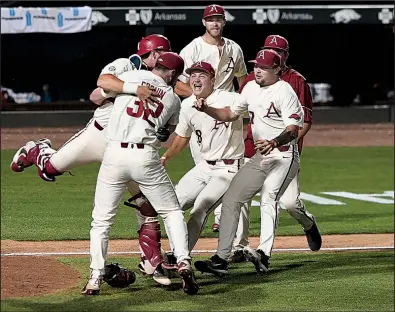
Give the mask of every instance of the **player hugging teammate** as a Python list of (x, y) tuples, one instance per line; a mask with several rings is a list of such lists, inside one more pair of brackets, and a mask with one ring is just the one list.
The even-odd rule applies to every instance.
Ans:
[[(229, 262), (251, 261), (260, 274), (268, 271), (281, 206), (286, 209), (302, 226), (312, 251), (320, 250), (322, 242), (315, 219), (299, 198), (299, 160), (304, 136), (310, 130), (312, 119), (312, 103), (310, 90), (303, 76), (285, 64), (290, 50), (287, 40), (279, 35), (270, 35), (254, 60), (254, 71), (248, 75), (242, 49), (236, 42), (222, 36), (226, 21), (224, 7), (213, 4), (204, 9), (202, 21), (206, 32), (193, 40), (178, 54), (171, 52), (170, 42), (163, 35), (150, 35), (139, 41), (137, 53), (128, 58), (120, 58), (104, 67), (97, 81), (98, 88), (91, 93), (90, 99), (99, 106), (86, 127), (70, 139), (58, 151), (54, 150), (49, 139), (29, 141), (17, 151), (11, 163), (11, 170), (21, 172), (33, 165), (37, 167), (39, 177), (49, 182), (75, 167), (94, 162), (101, 162), (96, 188), (90, 236), (91, 274), (82, 292), (85, 296), (99, 294), (103, 281), (114, 287), (125, 287), (135, 282), (134, 273), (117, 265), (106, 264), (109, 233), (126, 187), (132, 196), (126, 204), (136, 208), (141, 258), (139, 269), (162, 285), (170, 285), (171, 281), (166, 270), (174, 270), (181, 277), (185, 294), (196, 294), (199, 288), (192, 269), (190, 253), (197, 242), (211, 212), (215, 210), (215, 223), (212, 228), (219, 233), (220, 238), (217, 253), (208, 260), (194, 262), (199, 271), (220, 275), (227, 273)], [(174, 188), (165, 169), (166, 163), (178, 154), (189, 144), (195, 165)], [(249, 209), (252, 198), (261, 191), (261, 233), (259, 246), (255, 251), (248, 243)], [(172, 251), (163, 256), (161, 248), (159, 216), (163, 218)], [(175, 129), (175, 140), (163, 156), (159, 157), (160, 142), (164, 142)], [(250, 116), (247, 138), (243, 141), (243, 115), (246, 111)], [(185, 221), (183, 211), (191, 209), (189, 221)], [(237, 78), (239, 93), (234, 90), (233, 78)]]

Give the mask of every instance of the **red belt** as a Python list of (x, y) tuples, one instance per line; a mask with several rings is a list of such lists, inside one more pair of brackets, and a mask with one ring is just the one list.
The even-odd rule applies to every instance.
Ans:
[[(223, 159), (219, 161), (223, 161), (226, 165), (233, 165), (237, 160), (239, 163), (239, 160), (229, 159)], [(212, 161), (206, 160), (207, 163), (211, 165), (216, 165), (217, 161)]]
[(138, 143), (139, 144), (128, 143), (122, 142), (120, 144), (122, 149), (123, 148), (134, 148), (135, 145), (138, 149), (144, 149), (144, 144)]
[(95, 119), (94, 124), (94, 126), (100, 131), (101, 131), (105, 128), (103, 127), (102, 127)]

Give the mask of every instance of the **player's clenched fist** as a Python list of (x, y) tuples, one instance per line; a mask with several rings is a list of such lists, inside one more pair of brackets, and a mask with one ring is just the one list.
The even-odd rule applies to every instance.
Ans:
[(201, 98), (199, 98), (194, 102), (193, 107), (194, 107), (198, 110), (200, 111), (204, 111), (207, 107), (207, 103), (206, 103), (205, 99)]
[(148, 104), (156, 105), (154, 104), (158, 102), (159, 93), (155, 92), (153, 87), (151, 86), (138, 86), (136, 92), (136, 94), (141, 101), (145, 104), (150, 103)]
[(255, 150), (259, 150), (262, 155), (268, 155), (272, 150), (278, 146), (277, 142), (274, 140), (257, 140), (255, 143)]

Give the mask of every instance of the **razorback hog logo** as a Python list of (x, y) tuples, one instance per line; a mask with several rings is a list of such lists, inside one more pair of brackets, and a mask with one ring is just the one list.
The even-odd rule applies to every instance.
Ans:
[(302, 118), (297, 114), (291, 114), (293, 115), (289, 116), (290, 119), (294, 119), (298, 121)]

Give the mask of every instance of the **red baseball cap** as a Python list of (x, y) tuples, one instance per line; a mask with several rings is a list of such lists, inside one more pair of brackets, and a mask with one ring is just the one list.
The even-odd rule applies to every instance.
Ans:
[(266, 48), (279, 49), (288, 52), (289, 50), (289, 45), (287, 40), (283, 37), (279, 35), (269, 35), (266, 39), (264, 44), (264, 48), (263, 46), (262, 49)]
[(178, 73), (178, 74), (183, 72), (184, 68), (184, 61), (177, 53), (171, 52), (165, 52), (161, 54), (161, 55), (157, 60), (156, 64), (159, 64), (169, 69), (174, 70)]
[(271, 49), (267, 49), (263, 50), (260, 50), (257, 55), (255, 59), (256, 60), (251, 60), (248, 62), (260, 65), (265, 67), (272, 68), (277, 66), (281, 66), (281, 58), (279, 54), (275, 51)]
[(203, 14), (203, 19), (213, 16), (223, 16), (225, 19), (225, 11), (223, 7), (219, 5), (215, 4), (213, 4), (206, 7)]
[(170, 42), (165, 36), (158, 34), (152, 34), (141, 39), (138, 45), (137, 49), (138, 49), (137, 53), (140, 57), (141, 56), (150, 52), (154, 50), (158, 50), (171, 51), (171, 47)]
[(200, 71), (205, 72), (213, 76), (215, 76), (215, 71), (211, 64), (201, 61), (202, 62), (197, 62), (193, 64), (190, 68), (186, 69), (186, 73), (190, 75), (192, 72), (196, 71)]

